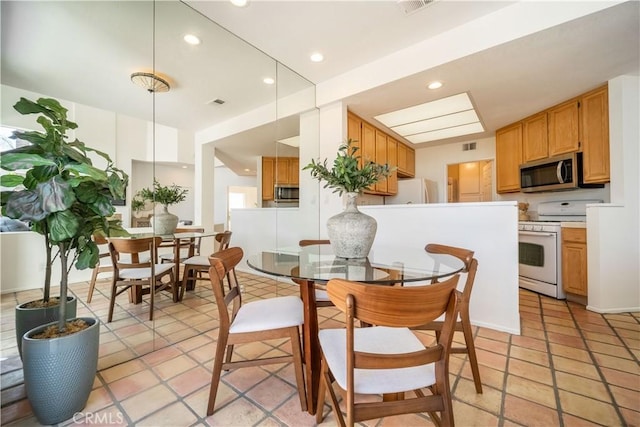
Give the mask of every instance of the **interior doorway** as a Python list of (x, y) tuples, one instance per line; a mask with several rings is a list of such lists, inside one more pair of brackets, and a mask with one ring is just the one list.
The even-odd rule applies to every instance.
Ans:
[(493, 200), (492, 174), (493, 168), (493, 160), (482, 160), (480, 161), (468, 162), (452, 164), (447, 165), (447, 203), (468, 202), (484, 202)]
[(231, 210), (234, 209), (258, 208), (257, 187), (233, 186), (228, 186), (227, 203), (227, 220), (226, 229), (231, 229)]

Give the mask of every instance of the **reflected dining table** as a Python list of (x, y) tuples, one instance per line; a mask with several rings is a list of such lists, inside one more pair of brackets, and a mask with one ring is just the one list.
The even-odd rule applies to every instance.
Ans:
[[(142, 238), (158, 236), (162, 237), (164, 243), (159, 247), (173, 247), (174, 281), (171, 286), (181, 286), (182, 280), (180, 277), (180, 261), (182, 249), (188, 249), (187, 253), (187, 257), (193, 257), (196, 239), (207, 237), (214, 237), (220, 232), (216, 231), (181, 231), (170, 234), (162, 235), (157, 235), (152, 232), (132, 233), (130, 238)], [(137, 304), (142, 302), (142, 288), (137, 286), (132, 288), (134, 293), (133, 298), (133, 302)]]
[(315, 288), (316, 283), (325, 284), (331, 279), (336, 278), (387, 286), (410, 283), (420, 283), (429, 284), (432, 280), (451, 276), (463, 270), (464, 266), (462, 261), (450, 255), (429, 254), (422, 248), (395, 246), (386, 245), (372, 248), (367, 259), (348, 259), (335, 257), (330, 244), (321, 244), (302, 247), (281, 248), (274, 250), (266, 250), (248, 257), (247, 262), (251, 268), (270, 275), (292, 279), (299, 284), (301, 297), (304, 307), (304, 323), (303, 328), (306, 394), (309, 414), (315, 414), (318, 396), (321, 360), (318, 336), (318, 321)]

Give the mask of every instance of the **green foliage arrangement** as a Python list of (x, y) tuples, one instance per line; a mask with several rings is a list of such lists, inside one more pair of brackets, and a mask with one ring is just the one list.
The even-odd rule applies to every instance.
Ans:
[(328, 168), (328, 160), (326, 159), (322, 162), (314, 160), (303, 168), (303, 170), (310, 170), (311, 176), (316, 179), (326, 182), (323, 188), (331, 188), (340, 195), (351, 192), (359, 193), (391, 175), (392, 169), (386, 164), (378, 164), (372, 161), (363, 160), (360, 168), (360, 156), (356, 155), (359, 148), (356, 144), (356, 140), (349, 139), (338, 147), (338, 154), (331, 169)]
[[(57, 256), (61, 264), (60, 301), (67, 301), (68, 274), (73, 264), (79, 269), (93, 268), (99, 261), (99, 249), (92, 239), (93, 233), (100, 233), (106, 236), (128, 236), (119, 221), (107, 219), (116, 212), (111, 201), (124, 198), (128, 175), (116, 167), (106, 153), (88, 147), (77, 139), (69, 142), (67, 132), (77, 128), (77, 124), (67, 119), (67, 111), (56, 99), (40, 98), (35, 102), (22, 97), (13, 107), (21, 114), (38, 114), (37, 122), (44, 128), (44, 132), (34, 131), (15, 131), (12, 137), (28, 141), (30, 145), (3, 152), (1, 156), (1, 169), (11, 172), (0, 177), (2, 215), (29, 223), (30, 229), (45, 237), (46, 259), (44, 293), (44, 302), (50, 301), (51, 267)], [(62, 302), (59, 306), (59, 332), (65, 331), (66, 304)], [(106, 160), (106, 168), (95, 167), (88, 155), (90, 151)], [(53, 247), (57, 247), (57, 253), (52, 257)]]
[(139, 190), (134, 198), (139, 198), (161, 204), (167, 207), (167, 206), (179, 203), (185, 200), (188, 190), (174, 184), (170, 186), (163, 186), (154, 178), (153, 189), (145, 188)]

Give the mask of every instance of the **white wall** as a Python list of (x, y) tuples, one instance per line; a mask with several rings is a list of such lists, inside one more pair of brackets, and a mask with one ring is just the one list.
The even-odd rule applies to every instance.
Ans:
[[(361, 206), (361, 211), (376, 218), (379, 226), (374, 245), (381, 247), (399, 245), (422, 250), (427, 243), (435, 242), (474, 249), (479, 265), (471, 302), (470, 313), (473, 324), (515, 334), (520, 334), (518, 286), (517, 206), (515, 202), (493, 202), (487, 203), (436, 204), (423, 205)], [(299, 220), (298, 209), (247, 209), (234, 211), (232, 244), (242, 247), (246, 256), (279, 247), (296, 246), (299, 239), (307, 236), (314, 230), (307, 230)], [(238, 268), (253, 273), (257, 273), (243, 261)]]
[(588, 309), (600, 312), (640, 311), (640, 158), (640, 78), (636, 76), (622, 76), (609, 81), (610, 152), (611, 166), (611, 203), (588, 207), (587, 213), (588, 288)]
[(229, 187), (237, 186), (242, 187), (257, 187), (257, 180), (256, 176), (239, 176), (225, 166), (217, 166), (214, 172), (214, 182), (212, 187), (210, 187), (214, 195), (214, 222), (217, 224), (224, 223), (226, 228), (227, 221), (228, 199), (228, 193)]

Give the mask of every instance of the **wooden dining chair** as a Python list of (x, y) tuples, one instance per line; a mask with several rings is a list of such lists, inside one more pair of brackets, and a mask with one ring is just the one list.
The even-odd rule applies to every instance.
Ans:
[[(326, 289), (326, 285), (314, 283), (315, 296), (316, 302), (316, 307), (332, 307), (333, 305), (327, 294)], [(313, 245), (330, 244), (330, 240), (326, 239), (304, 239), (299, 241), (299, 247), (305, 247)], [(301, 284), (301, 280), (293, 278), (291, 279), (294, 283)]]
[[(182, 263), (184, 269), (182, 279), (182, 283), (180, 287), (180, 293), (179, 300), (183, 298), (185, 290), (193, 290), (195, 287), (195, 282), (198, 280), (203, 280), (202, 273), (207, 273), (210, 267), (209, 258), (208, 256), (199, 255), (186, 258)], [(217, 252), (227, 249), (229, 246), (232, 233), (231, 231), (225, 231), (215, 235), (215, 240), (217, 244), (218, 248)]]
[[(454, 425), (449, 378), (449, 354), (457, 311), (458, 297), (456, 286), (459, 276), (455, 275), (444, 282), (422, 287), (400, 287), (366, 284), (334, 278), (328, 282), (327, 289), (330, 299), (345, 315), (346, 329), (323, 329), (318, 333), (322, 354), (322, 368), (316, 415), (317, 424), (323, 420), (325, 395), (328, 390), (336, 422), (342, 426), (352, 426), (357, 422), (389, 416), (411, 413), (428, 412), (434, 424), (448, 426)], [(409, 328), (427, 323), (445, 314), (445, 321), (439, 337), (434, 345), (427, 348)], [(334, 384), (345, 398), (346, 422), (340, 407)], [(359, 329), (355, 324), (356, 319), (375, 326)], [(359, 395), (378, 395), (378, 398), (365, 397)], [(409, 397), (405, 392), (412, 392), (416, 397)]]
[(91, 303), (94, 290), (98, 275), (98, 274), (113, 271), (113, 265), (111, 261), (111, 256), (109, 251), (107, 238), (100, 234), (94, 234), (92, 238), (99, 250), (99, 261), (93, 269), (87, 297), (87, 303)]
[[(162, 237), (149, 237), (136, 239), (122, 238), (109, 239), (109, 247), (113, 268), (110, 303), (108, 317), (108, 322), (112, 321), (116, 297), (132, 287), (146, 288), (150, 295), (150, 305), (149, 320), (153, 320), (153, 313), (156, 293), (169, 288), (173, 295), (173, 300), (177, 302), (178, 292), (174, 278), (174, 263), (158, 263), (157, 256), (157, 248), (162, 242)], [(162, 282), (164, 277), (169, 277), (169, 282)]]
[[(455, 326), (455, 330), (463, 332), (465, 342), (465, 346), (452, 346), (451, 353), (460, 354), (468, 354), (475, 387), (477, 393), (483, 393), (478, 363), (475, 349), (473, 333), (471, 326), (469, 311), (469, 305), (478, 264), (477, 259), (474, 258), (474, 251), (462, 248), (431, 243), (425, 246), (425, 252), (432, 254), (447, 254), (455, 257), (461, 260), (464, 264), (464, 268), (461, 273), (466, 273), (466, 279), (461, 295), (459, 306), (459, 314)], [(443, 326), (443, 322), (440, 318), (422, 326), (418, 329), (427, 330), (434, 330), (438, 336)], [(438, 281), (434, 278), (433, 283)]]
[[(303, 374), (299, 327), (303, 324), (303, 304), (299, 297), (289, 296), (263, 299), (243, 304), (241, 292), (235, 274), (235, 267), (243, 259), (243, 250), (237, 247), (231, 247), (217, 252), (209, 257), (210, 264), (209, 275), (214, 294), (219, 317), (219, 329), (207, 410), (207, 416), (214, 414), (217, 393), (222, 371), (246, 367), (293, 362), (294, 373), (302, 411), (307, 409)], [(242, 360), (232, 361), (234, 346), (240, 344), (284, 339), (290, 339), (291, 355), (277, 356), (247, 360), (243, 356)], [(225, 291), (224, 278), (231, 278), (231, 290)]]
[[(182, 262), (191, 256), (196, 256), (200, 255), (201, 237), (180, 239), (178, 243), (179, 257), (179, 262)], [(171, 252), (159, 254), (159, 258), (161, 262), (175, 262), (175, 241), (168, 244), (166, 242), (160, 247), (172, 247), (173, 251)], [(174, 233), (204, 232), (204, 228), (183, 228), (177, 227)]]

